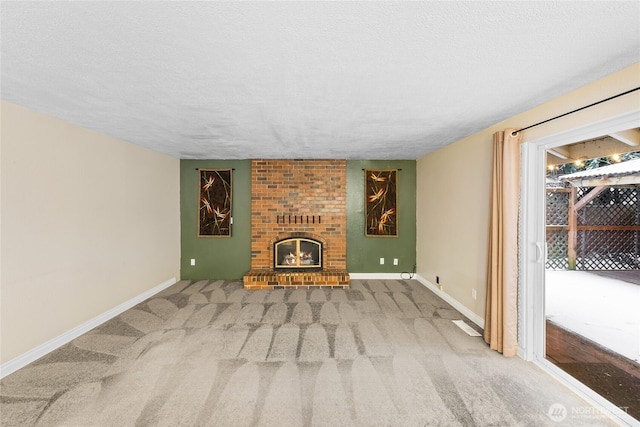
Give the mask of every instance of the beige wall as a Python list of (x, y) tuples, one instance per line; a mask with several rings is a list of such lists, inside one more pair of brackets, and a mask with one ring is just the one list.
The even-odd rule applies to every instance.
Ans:
[(179, 160), (68, 123), (3, 101), (1, 107), (1, 318), (1, 359), (4, 363), (138, 295), (172, 278), (179, 278)]
[[(484, 317), (485, 279), (486, 270), (492, 136), (494, 132), (510, 127), (521, 128), (640, 86), (640, 64), (636, 64), (566, 95), (470, 136), (419, 159), (417, 163), (417, 274), (434, 284), (438, 274), (443, 290), (479, 316)], [(523, 135), (524, 142), (533, 140), (611, 117), (640, 108), (640, 93), (634, 93), (526, 131)], [(472, 300), (472, 289), (477, 289), (477, 300)]]

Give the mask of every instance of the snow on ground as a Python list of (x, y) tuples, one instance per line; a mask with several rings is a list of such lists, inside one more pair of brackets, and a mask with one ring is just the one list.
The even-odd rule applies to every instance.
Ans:
[(640, 286), (619, 280), (603, 277), (583, 271), (557, 271), (547, 270), (545, 287), (546, 299), (546, 315), (549, 320), (596, 342), (632, 360), (640, 363)]

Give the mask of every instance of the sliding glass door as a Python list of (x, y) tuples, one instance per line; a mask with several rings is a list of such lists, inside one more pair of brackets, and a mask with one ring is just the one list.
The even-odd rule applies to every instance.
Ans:
[[(575, 263), (585, 262), (567, 251), (575, 251), (576, 237), (568, 234), (579, 230), (568, 230), (576, 221), (570, 210), (590, 191), (582, 191), (583, 195), (572, 194), (574, 186), (562, 186), (560, 191), (549, 191), (547, 151), (551, 150), (562, 153), (563, 146), (640, 126), (637, 111), (622, 116), (523, 144), (522, 157), (522, 182), (520, 264), (521, 271), (519, 308), (520, 314), (519, 337), (521, 355), (526, 359), (534, 361), (566, 383), (576, 391), (627, 423), (634, 422), (627, 413), (631, 405), (640, 405), (634, 401), (640, 393), (635, 388), (640, 382), (633, 377), (637, 363), (633, 358), (622, 356), (621, 360), (628, 362), (623, 370), (621, 363), (602, 350), (601, 336), (613, 335), (613, 329), (626, 323), (633, 323), (633, 315), (623, 317), (625, 301), (633, 304), (633, 293), (613, 292), (608, 277), (576, 269)], [(600, 191), (601, 200), (592, 195), (593, 202), (602, 205), (614, 198), (619, 201), (625, 191)], [(608, 319), (609, 323), (602, 322), (596, 334), (590, 337), (580, 325), (592, 324), (598, 316)], [(598, 256), (621, 258), (619, 249), (613, 253), (604, 251), (605, 243), (596, 243), (600, 252)], [(614, 400), (612, 387), (623, 388), (622, 397), (626, 394), (631, 397)], [(547, 207), (567, 213), (557, 217), (549, 214)], [(614, 300), (613, 293), (622, 295), (628, 301)], [(587, 250), (594, 254), (594, 244), (589, 247), (587, 241)], [(633, 342), (634, 337), (629, 336), (625, 343)], [(603, 309), (605, 305), (612, 308), (607, 312)], [(594, 215), (596, 208), (585, 216)], [(599, 284), (605, 282), (605, 291)], [(591, 342), (595, 344), (589, 347), (585, 344)], [(582, 234), (582, 241), (589, 240)], [(557, 264), (561, 258), (565, 264)]]

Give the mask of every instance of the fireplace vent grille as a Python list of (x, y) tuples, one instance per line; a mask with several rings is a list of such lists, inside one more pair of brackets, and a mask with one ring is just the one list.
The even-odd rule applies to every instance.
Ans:
[(288, 215), (284, 214), (282, 215), (277, 215), (277, 219), (276, 223), (279, 224), (321, 224), (321, 215)]

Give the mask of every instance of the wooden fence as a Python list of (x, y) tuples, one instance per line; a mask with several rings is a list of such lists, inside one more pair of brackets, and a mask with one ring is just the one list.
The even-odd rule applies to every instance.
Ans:
[(640, 265), (640, 207), (638, 197), (638, 189), (634, 187), (609, 187), (595, 195), (591, 187), (547, 188), (546, 223), (546, 235), (547, 251), (546, 268), (551, 269), (605, 270), (622, 270), (637, 269)]

